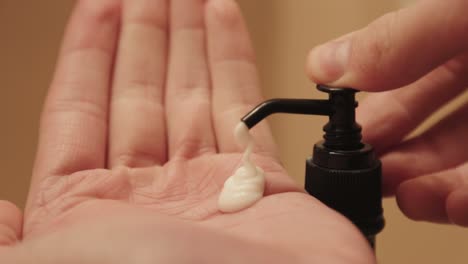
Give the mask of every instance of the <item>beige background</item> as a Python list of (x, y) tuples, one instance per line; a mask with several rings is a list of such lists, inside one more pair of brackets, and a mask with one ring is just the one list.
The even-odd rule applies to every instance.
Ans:
[[(10, 200), (22, 206), (25, 200), (35, 149), (38, 120), (42, 102), (53, 70), (56, 55), (64, 25), (71, 8), (73, 1), (67, 0), (0, 0), (0, 82), (2, 91), (0, 106), (1, 133), (0, 142), (0, 198)], [(351, 1), (333, 0), (322, 1), (314, 0), (240, 0), (247, 19), (257, 51), (265, 97), (314, 97), (321, 96), (314, 90), (314, 86), (305, 77), (303, 69), (305, 55), (312, 46), (363, 26), (375, 18), (408, 2), (402, 0), (396, 1), (355, 0)], [(378, 257), (381, 263), (468, 263), (468, 252), (465, 248), (468, 243), (468, 229), (448, 226), (412, 222), (401, 215), (392, 198), (385, 201), (387, 227), (379, 237), (378, 246)], [(275, 116), (270, 119), (281, 150), (283, 160), (289, 172), (300, 182), (302, 181), (305, 158), (310, 155), (313, 144), (321, 137), (321, 127), (326, 119), (319, 117)], [(466, 96), (457, 102), (467, 100)]]

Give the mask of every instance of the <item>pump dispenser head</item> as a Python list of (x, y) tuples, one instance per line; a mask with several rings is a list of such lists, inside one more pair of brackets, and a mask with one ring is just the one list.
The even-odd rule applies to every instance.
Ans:
[(332, 149), (342, 150), (359, 149), (364, 145), (361, 142), (361, 127), (355, 121), (355, 109), (357, 105), (355, 98), (356, 89), (333, 88), (320, 85), (316, 86), (318, 90), (329, 94), (329, 100), (301, 99), (274, 99), (266, 101), (258, 106), (241, 119), (250, 129), (266, 117), (274, 113), (285, 113), (330, 116), (329, 123), (326, 124), (324, 128), (325, 133), (324, 138), (325, 140), (324, 145)]
[(270, 114), (277, 113), (286, 113), (329, 116), (329, 121), (323, 128), (325, 133), (322, 141), (315, 144), (312, 157), (308, 158), (306, 162), (305, 188), (307, 192), (331, 208), (343, 214), (357, 226), (368, 240), (373, 248), (375, 244), (375, 235), (383, 229), (384, 225), (383, 212), (381, 203), (382, 199), (381, 188), (381, 163), (375, 156), (372, 145), (362, 143), (361, 128), (355, 121), (355, 109), (358, 105), (355, 99), (356, 90), (345, 88), (335, 88), (319, 85), (316, 89), (329, 94), (329, 100), (297, 99), (275, 99), (264, 102), (247, 114), (242, 120), (250, 129)]

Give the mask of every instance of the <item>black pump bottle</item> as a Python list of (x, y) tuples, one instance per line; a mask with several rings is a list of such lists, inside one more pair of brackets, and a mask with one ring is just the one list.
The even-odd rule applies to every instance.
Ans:
[(361, 127), (355, 122), (355, 109), (358, 105), (355, 99), (356, 90), (345, 88), (335, 88), (318, 85), (316, 89), (329, 94), (329, 100), (297, 99), (274, 99), (263, 102), (241, 119), (249, 128), (253, 127), (267, 116), (274, 113), (286, 113), (329, 116), (329, 121), (323, 128), (325, 134), (323, 140), (315, 144), (312, 157), (308, 158), (306, 162), (305, 188), (308, 193), (318, 199), (326, 205), (342, 214), (352, 221), (361, 231), (374, 249), (375, 245), (375, 236), (384, 228), (381, 187), (381, 163), (376, 157), (372, 146), (361, 142)]

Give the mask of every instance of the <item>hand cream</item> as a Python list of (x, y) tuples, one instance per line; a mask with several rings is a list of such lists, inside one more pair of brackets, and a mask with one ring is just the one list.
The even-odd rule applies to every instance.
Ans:
[(246, 150), (243, 155), (242, 166), (239, 167), (232, 176), (227, 179), (219, 196), (218, 205), (219, 210), (226, 213), (236, 212), (249, 207), (263, 197), (265, 185), (265, 179), (263, 170), (253, 164), (250, 158), (253, 147), (253, 140), (246, 125), (242, 122), (235, 127), (235, 136), (237, 143)]

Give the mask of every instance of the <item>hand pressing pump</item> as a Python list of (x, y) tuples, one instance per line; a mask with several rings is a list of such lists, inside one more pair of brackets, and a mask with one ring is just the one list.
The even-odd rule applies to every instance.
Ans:
[(368, 240), (373, 248), (375, 244), (375, 236), (384, 228), (381, 187), (381, 163), (376, 157), (372, 146), (361, 141), (361, 127), (355, 122), (355, 109), (358, 105), (355, 99), (356, 90), (345, 88), (334, 88), (318, 85), (318, 90), (329, 94), (329, 100), (295, 99), (272, 99), (261, 104), (241, 119), (249, 129), (271, 114), (278, 113), (317, 115), (329, 116), (329, 121), (323, 128), (325, 134), (323, 140), (315, 144), (312, 157), (308, 158), (306, 162), (305, 188), (308, 193), (318, 199), (326, 205), (342, 214), (352, 221), (361, 231)]

